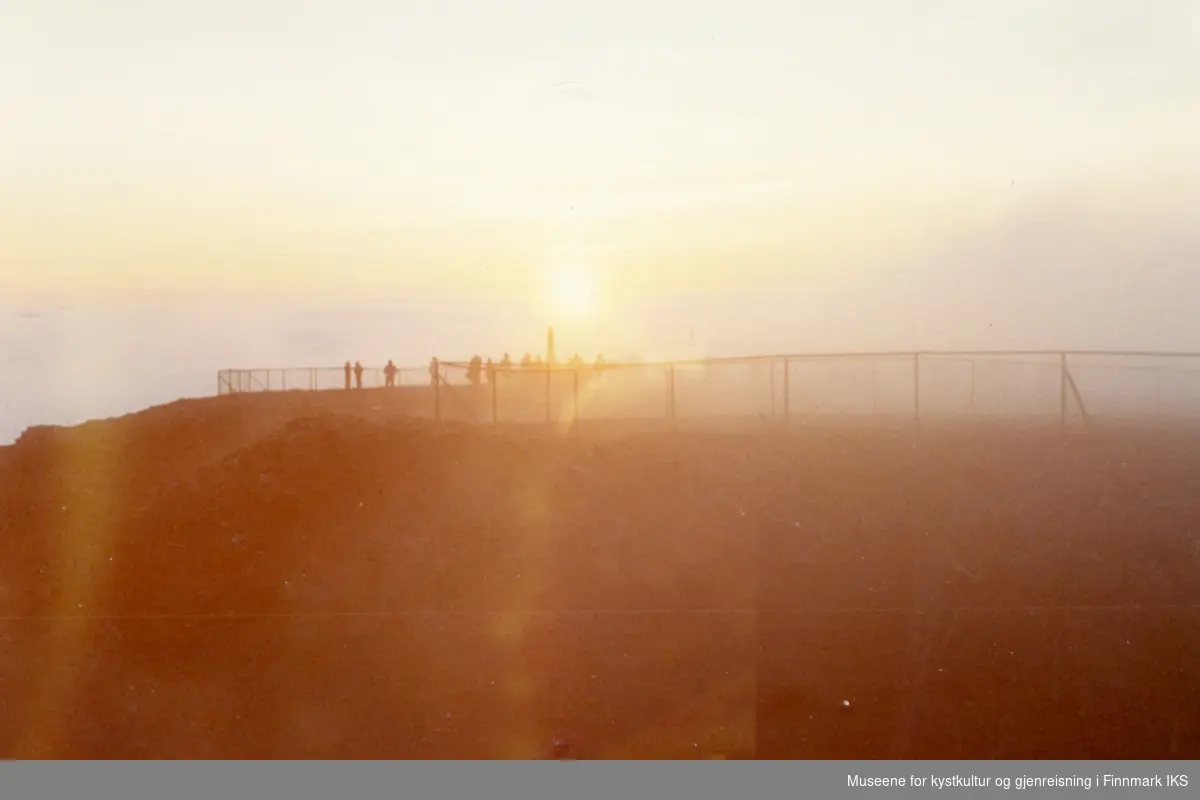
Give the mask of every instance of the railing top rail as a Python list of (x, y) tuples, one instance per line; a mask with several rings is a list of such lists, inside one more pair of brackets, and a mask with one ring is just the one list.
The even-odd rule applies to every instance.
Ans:
[[(914, 350), (787, 353), (644, 361), (607, 361), (600, 365), (585, 361), (579, 368), (629, 369), (680, 366), (695, 366), (772, 361), (891, 359), (923, 357), (985, 358), (990, 357), (1063, 357), (1131, 358), (1200, 359), (1200, 352), (1119, 350), (1072, 350), (1015, 349), (1011, 350)], [(346, 368), (342, 366), (231, 368), (219, 371), (225, 373), (319, 370), (324, 371), (340, 371)], [(514, 361), (507, 369), (537, 372), (570, 370), (575, 367), (568, 362), (557, 362), (551, 365), (522, 365)], [(470, 367), (470, 361), (444, 360), (438, 359), (439, 366), (466, 369)], [(397, 366), (398, 371), (407, 372), (428, 369), (428, 365)], [(364, 369), (378, 370), (383, 367), (362, 365)], [(493, 360), (493, 368), (504, 369), (499, 362)]]
[[(723, 356), (630, 362), (626, 361), (606, 361), (602, 366), (606, 368), (635, 368), (681, 366), (699, 366), (715, 364), (789, 360), (835, 360), (931, 357), (983, 358), (990, 357), (1059, 357), (1063, 356), (1125, 358), (1187, 358), (1200, 359), (1200, 352), (1085, 350), (1015, 350), (920, 350), (783, 353), (762, 355)], [(515, 362), (508, 368), (516, 370), (538, 371), (572, 369), (568, 362), (557, 362), (553, 365), (522, 365)], [(467, 368), (470, 362), (438, 360), (440, 365)], [(591, 362), (584, 362), (583, 368), (598, 366)]]
[[(228, 368), (220, 370), (220, 372), (230, 373), (269, 372), (292, 371), (333, 371), (340, 372), (345, 370), (345, 364), (334, 366), (307, 366)], [(397, 366), (398, 371), (428, 370), (428, 365), (423, 366)], [(382, 370), (384, 365), (367, 365), (362, 365), (364, 370)]]

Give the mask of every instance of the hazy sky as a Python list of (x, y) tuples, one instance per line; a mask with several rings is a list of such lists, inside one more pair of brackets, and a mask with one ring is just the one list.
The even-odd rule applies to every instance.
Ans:
[[(636, 1), (341, 0), (337, 2), (0, 0), (0, 293), (187, 292), (343, 290), (367, 295), (421, 289), (543, 291), (548, 270), (583, 268), (610, 297), (645, 286), (730, 288), (770, 282), (904, 281), (900, 268), (961, 248), (989, 251), (1016, 226), (1051, 219), (1035, 246), (1074, 255), (1083, 231), (1101, 251), (1138, 242), (1189, 249), (1200, 192), (1200, 6), (1195, 0), (1044, 0)], [(1009, 239), (1003, 246), (1020, 251), (1031, 243)]]
[[(559, 326), (562, 349), (654, 354), (687, 351), (698, 328), (701, 351), (724, 354), (848, 349), (1086, 347), (1200, 350), (1200, 0), (777, 0), (433, 1), (0, 0), (0, 364), (8, 387), (0, 401), (0, 441), (33, 422), (73, 421), (212, 390), (217, 368), (425, 360), (537, 348), (546, 323)], [(561, 274), (581, 274), (596, 295), (591, 314), (571, 315), (552, 290)]]

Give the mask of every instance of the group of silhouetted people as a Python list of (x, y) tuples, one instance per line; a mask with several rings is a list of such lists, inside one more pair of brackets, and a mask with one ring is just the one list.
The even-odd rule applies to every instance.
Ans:
[[(364, 368), (358, 360), (352, 364), (348, 361), (344, 364), (345, 389), (350, 390), (352, 386), (352, 375), (354, 382), (354, 388), (363, 389), (362, 379)], [(383, 370), (385, 378), (385, 386), (392, 387), (396, 385), (396, 376), (399, 370), (390, 358)]]
[[(477, 386), (485, 376), (488, 383), (494, 382), (496, 372), (510, 370), (514, 367), (510, 354), (506, 353), (497, 365), (490, 357), (484, 363), (479, 356), (475, 356), (468, 364), (467, 373), (468, 382)], [(548, 366), (553, 367), (558, 366), (552, 361), (547, 364), (540, 355), (536, 356), (526, 353), (522, 358), (519, 364), (520, 369), (542, 369)], [(586, 366), (580, 354), (576, 354), (561, 368), (568, 369), (581, 369)], [(593, 368), (598, 370), (605, 366), (603, 355), (598, 355)]]
[[(467, 379), (473, 385), (479, 385), (485, 378), (489, 384), (495, 381), (495, 375), (498, 370), (510, 370), (515, 367), (509, 354), (505, 353), (499, 363), (494, 363), (490, 357), (484, 362), (479, 355), (472, 358), (467, 367)], [(364, 368), (359, 361), (352, 362), (348, 361), (344, 364), (345, 386), (347, 390), (354, 388), (362, 389)], [(520, 369), (540, 369), (547, 366), (540, 355), (536, 357), (526, 352), (519, 364)], [(383, 369), (385, 387), (394, 387), (399, 370), (391, 359)], [(429, 370), (431, 385), (437, 385), (442, 371), (437, 358), (431, 360)], [(582, 369), (586, 365), (579, 354), (575, 354), (562, 368), (569, 369)], [(598, 355), (592, 369), (600, 370), (606, 366), (602, 355)], [(550, 362), (549, 366), (554, 367), (554, 362)]]

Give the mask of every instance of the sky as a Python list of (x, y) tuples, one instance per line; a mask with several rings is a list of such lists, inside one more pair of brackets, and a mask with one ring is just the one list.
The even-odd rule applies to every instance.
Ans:
[[(63, 391), (28, 370), (74, 373), (77, 361), (154, 363), (158, 373), (260, 357), (283, 367), (345, 339), (352, 320), (380, 317), (370, 345), (381, 352), (389, 335), (403, 360), (424, 363), (430, 350), (530, 348), (550, 322), (572, 332), (582, 348), (669, 349), (699, 324), (711, 349), (1081, 346), (1200, 350), (1200, 227), (1200, 1), (943, 0), (538, 2), (350, 0), (336, 2), (0, 0), (0, 350), (28, 390), (6, 391), (8, 429), (54, 411)], [(130, 402), (150, 395), (125, 384), (113, 390)], [(187, 386), (216, 383), (208, 371)]]

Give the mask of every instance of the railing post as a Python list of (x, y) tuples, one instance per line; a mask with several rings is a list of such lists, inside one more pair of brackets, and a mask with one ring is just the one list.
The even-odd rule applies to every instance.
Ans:
[(441, 418), (440, 399), (440, 386), (442, 381), (440, 367), (438, 359), (434, 358), (432, 365), (431, 374), (434, 392), (434, 411), (435, 421), (440, 422)]
[(784, 366), (784, 413), (785, 419), (790, 419), (790, 359), (785, 357), (783, 362)]
[(776, 396), (775, 383), (775, 363), (774, 358), (768, 361), (769, 372), (770, 400), (770, 411), (771, 417), (775, 416), (776, 403), (775, 394)]
[(919, 430), (921, 419), (920, 396), (920, 352), (914, 352), (913, 357), (913, 389), (914, 411), (914, 419)]
[(1066, 353), (1062, 352), (1060, 355), (1060, 433), (1065, 433), (1067, 425), (1067, 393), (1068, 385)]
[(970, 405), (973, 418), (977, 415), (976, 394), (976, 361), (974, 357), (969, 361), (970, 367)]
[(669, 405), (668, 412), (670, 420), (674, 420), (676, 416), (675, 401), (675, 365), (673, 361), (669, 366), (669, 395), (668, 399)]
[(878, 361), (872, 357), (871, 362), (871, 379), (872, 401), (872, 410), (874, 415), (878, 415), (879, 408), (878, 391), (877, 385), (878, 383)]

